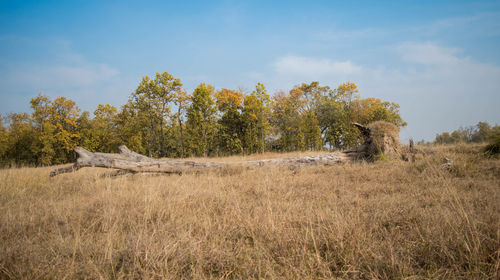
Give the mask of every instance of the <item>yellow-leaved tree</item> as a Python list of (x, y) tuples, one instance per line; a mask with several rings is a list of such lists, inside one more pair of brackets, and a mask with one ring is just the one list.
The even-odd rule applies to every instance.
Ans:
[(78, 144), (80, 137), (77, 121), (79, 117), (80, 110), (73, 101), (64, 97), (57, 97), (52, 101), (46, 96), (40, 94), (36, 97), (31, 99), (31, 108), (33, 109), (32, 118), (34, 130), (34, 140), (29, 148), (33, 153), (38, 164), (44, 164), (42, 165), (64, 163), (73, 160), (75, 156), (73, 150)]

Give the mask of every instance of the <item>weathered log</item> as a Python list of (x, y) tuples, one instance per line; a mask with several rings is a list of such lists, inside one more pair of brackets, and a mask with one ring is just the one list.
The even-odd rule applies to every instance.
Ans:
[(61, 168), (54, 170), (50, 173), (51, 177), (64, 173), (72, 172), (84, 167), (94, 167), (109, 168), (122, 170), (116, 174), (133, 173), (145, 173), (149, 172), (158, 173), (174, 173), (178, 174), (188, 172), (195, 172), (209, 170), (217, 170), (222, 168), (231, 166), (258, 167), (274, 165), (285, 165), (291, 167), (296, 167), (312, 165), (331, 165), (359, 159), (366, 157), (366, 144), (371, 142), (371, 129), (356, 123), (354, 124), (361, 132), (364, 139), (364, 144), (353, 150), (345, 152), (336, 152), (324, 155), (284, 158), (280, 158), (246, 161), (232, 162), (194, 161), (172, 160), (158, 160), (133, 152), (123, 145), (119, 147), (119, 153), (107, 153), (91, 152), (81, 147), (76, 147), (75, 151), (79, 156), (75, 164), (71, 166)]
[(259, 167), (273, 165), (283, 165), (296, 166), (315, 165), (319, 164), (324, 165), (335, 164), (350, 160), (346, 153), (338, 152), (324, 155), (300, 157), (268, 159), (248, 161), (222, 162), (217, 162), (209, 161), (205, 162), (174, 160), (158, 160), (141, 155), (131, 151), (125, 146), (119, 146), (120, 153), (93, 153), (81, 147), (75, 148), (75, 151), (79, 156), (76, 163), (72, 166), (56, 169), (51, 172), (51, 177), (64, 173), (72, 172), (84, 167), (96, 167), (117, 169), (127, 171), (131, 173), (143, 173), (147, 172), (162, 173), (178, 173), (193, 172), (207, 170), (215, 170), (230, 166)]

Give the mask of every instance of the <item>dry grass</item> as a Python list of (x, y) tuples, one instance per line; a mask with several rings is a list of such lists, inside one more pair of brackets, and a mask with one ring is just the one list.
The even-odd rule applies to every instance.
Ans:
[[(400, 278), (416, 279), (439, 278), (494, 279), (499, 277), (500, 243), (500, 160), (481, 158), (478, 145), (430, 148), (414, 162), (381, 162), (373, 164), (350, 164), (289, 170), (277, 168), (255, 169), (241, 169), (203, 174), (160, 176), (130, 175), (114, 178), (100, 176), (108, 171), (89, 168), (49, 179), (50, 168), (24, 168), (0, 170), (0, 278), (63, 278), (74, 279), (147, 278), (192, 279), (228, 278), (303, 279), (341, 278), (349, 279)], [(453, 164), (450, 169), (439, 168), (444, 157), (452, 158)]]

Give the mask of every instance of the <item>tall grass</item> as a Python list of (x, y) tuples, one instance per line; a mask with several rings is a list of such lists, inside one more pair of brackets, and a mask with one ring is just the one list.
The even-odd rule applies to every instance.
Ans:
[[(500, 160), (481, 158), (478, 146), (455, 146), (429, 149), (413, 163), (390, 161), (371, 164), (359, 163), (325, 167), (319, 166), (293, 170), (282, 168), (250, 169), (234, 169), (198, 174), (150, 176), (132, 175), (109, 178), (108, 171), (89, 168), (49, 179), (49, 168), (24, 168), (0, 170), (0, 278), (29, 279), (64, 278), (209, 279), (228, 278), (305, 279), (342, 278), (346, 279), (401, 278), (417, 279), (438, 278), (492, 279), (499, 277), (500, 245)], [(444, 156), (453, 160), (452, 167), (445, 169), (440, 167)]]

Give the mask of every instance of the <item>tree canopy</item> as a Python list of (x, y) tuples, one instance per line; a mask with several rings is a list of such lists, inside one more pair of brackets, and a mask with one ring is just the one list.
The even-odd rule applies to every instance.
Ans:
[[(92, 114), (86, 111), (81, 112), (75, 102), (64, 97), (50, 98), (41, 94), (31, 99), (32, 114), (22, 113), (11, 114), (6, 117), (0, 116), (0, 159), (3, 164), (13, 163), (43, 165), (63, 163), (75, 160), (74, 148), (79, 145), (91, 151), (115, 152), (122, 143), (135, 151), (155, 157), (215, 156), (238, 154), (247, 154), (269, 151), (295, 151), (333, 149), (345, 149), (358, 144), (360, 135), (351, 123), (358, 122), (365, 125), (380, 120), (388, 121), (400, 127), (407, 125), (400, 116), (398, 104), (374, 98), (362, 98), (356, 83), (346, 82), (334, 88), (314, 82), (297, 85), (287, 92), (279, 91), (271, 96), (261, 82), (249, 94), (238, 90), (223, 88), (217, 91), (213, 85), (201, 83), (190, 94), (186, 92), (180, 79), (167, 72), (158, 73), (152, 78), (144, 76), (134, 92), (130, 96), (127, 103), (118, 108), (108, 104), (99, 104)], [(477, 132), (469, 137), (475, 141), (486, 139), (488, 127), (481, 122)], [(462, 138), (461, 131), (458, 136), (448, 136)]]

